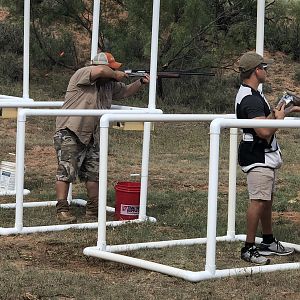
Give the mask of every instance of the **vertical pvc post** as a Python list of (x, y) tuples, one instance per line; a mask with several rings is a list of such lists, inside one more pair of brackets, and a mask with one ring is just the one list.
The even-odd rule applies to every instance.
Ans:
[[(257, 3), (257, 23), (256, 42), (256, 52), (261, 55), (263, 56), (264, 48), (264, 28), (265, 8), (265, 0), (258, 0)], [(262, 91), (262, 84), (259, 84), (258, 90), (261, 91)]]
[(67, 198), (67, 200), (70, 206), (72, 199), (72, 183), (70, 183), (69, 186)]
[(206, 257), (206, 261), (205, 270), (209, 272), (214, 276), (216, 268), (215, 262), (216, 252), (216, 235), (217, 213), (217, 207), (218, 185), (218, 175), (219, 153), (219, 139), (220, 133), (210, 133), (210, 145), (209, 168), (209, 177), (208, 200), (208, 205), (207, 228), (207, 234)]
[(107, 177), (108, 155), (108, 127), (100, 127), (100, 148), (99, 171), (99, 188), (98, 211), (98, 235), (97, 246), (101, 251), (105, 251), (106, 247), (106, 215), (107, 193)]
[[(156, 105), (156, 87), (157, 67), (158, 45), (159, 23), (160, 0), (154, 0), (153, 5), (152, 25), (151, 48), (150, 76), (149, 101), (148, 108), (155, 109)], [(147, 189), (148, 183), (149, 155), (150, 150), (151, 122), (144, 122), (143, 148), (142, 152), (143, 154), (142, 159), (141, 182), (140, 207), (139, 218), (144, 219), (146, 218)]]
[(148, 108), (155, 109), (156, 105), (155, 103), (156, 97), (156, 89), (157, 67), (158, 45), (159, 24), (160, 2), (160, 0), (154, 0), (153, 5), (152, 27), (151, 48), (151, 52), (150, 73), (150, 80), (149, 97), (149, 101)]
[(19, 109), (18, 116), (18, 121), (16, 141), (16, 199), (15, 222), (15, 227), (18, 232), (21, 232), (23, 228), (23, 201), (24, 179), (24, 167), (25, 145), (25, 127), (26, 117), (21, 114), (22, 109)]
[(141, 181), (141, 187), (140, 202), (139, 219), (145, 220), (146, 218), (146, 207), (147, 201), (148, 179), (149, 162), (150, 152), (150, 139), (151, 123), (149, 122), (145, 122), (144, 125), (143, 141), (142, 160)]
[(264, 29), (265, 9), (265, 0), (258, 0), (257, 3), (257, 23), (256, 42), (256, 52), (261, 55), (263, 56), (264, 46)]
[(230, 128), (230, 139), (229, 172), (229, 182), (228, 205), (228, 217), (227, 232), (227, 236), (232, 237), (230, 238), (235, 238), (235, 223), (236, 201), (236, 186), (237, 164), (237, 143), (238, 129), (236, 128)]
[(30, 0), (25, 0), (24, 3), (24, 33), (23, 54), (23, 98), (25, 99), (29, 99), (29, 49), (30, 29)]
[(98, 47), (99, 31), (100, 13), (100, 0), (94, 0), (93, 13), (92, 35), (91, 56), (91, 62), (93, 59), (98, 51)]

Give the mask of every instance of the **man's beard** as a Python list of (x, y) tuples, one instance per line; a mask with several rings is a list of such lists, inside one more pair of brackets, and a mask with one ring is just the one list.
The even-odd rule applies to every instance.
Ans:
[(113, 80), (110, 78), (99, 78), (98, 80), (97, 78), (96, 84), (102, 86), (100, 85), (104, 85), (109, 82)]

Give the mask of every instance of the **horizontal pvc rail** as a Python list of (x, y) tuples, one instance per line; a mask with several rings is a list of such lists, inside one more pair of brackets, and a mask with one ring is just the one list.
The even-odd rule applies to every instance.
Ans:
[[(59, 224), (57, 225), (39, 226), (23, 227), (21, 232), (18, 228), (15, 227), (11, 228), (6, 228), (0, 227), (0, 235), (24, 234), (43, 232), (56, 231), (61, 231), (71, 229), (95, 229), (99, 226), (97, 222), (90, 222), (92, 223), (87, 223), (67, 224), (63, 225)], [(115, 227), (123, 225), (126, 223), (140, 223), (144, 222), (144, 221), (137, 219), (136, 220), (120, 221), (110, 221), (105, 224), (109, 227)], [(155, 222), (156, 220), (155, 218), (149, 217), (149, 221), (151, 222)]]
[(110, 122), (122, 121), (129, 122), (136, 122), (134, 121), (143, 122), (185, 122), (183, 121), (190, 122), (211, 121), (218, 118), (234, 119), (236, 118), (235, 114), (177, 114), (164, 114), (160, 115), (151, 113), (147, 114), (131, 115), (122, 115), (118, 114), (112, 115), (109, 113), (102, 116), (100, 120), (100, 128), (108, 128)]
[[(206, 244), (207, 240), (207, 238), (192, 238), (190, 239), (170, 240), (140, 243), (136, 243), (119, 245), (107, 245), (106, 247), (106, 251), (114, 253), (131, 251), (143, 249), (158, 249), (167, 247), (184, 246), (188, 246), (202, 244)], [(216, 238), (217, 241), (222, 242), (233, 242), (237, 241), (237, 239), (231, 237), (227, 235), (228, 236), (221, 236)]]
[[(106, 245), (106, 251), (115, 253), (120, 252), (124, 252), (137, 250), (144, 249), (158, 249), (167, 247), (182, 246), (188, 246), (202, 244), (207, 244), (207, 238), (192, 238), (190, 239), (173, 240), (161, 241), (150, 242), (144, 243), (137, 243), (118, 245)], [(220, 236), (216, 237), (216, 242), (229, 242), (246, 241), (246, 235), (235, 235), (233, 238), (230, 234), (225, 236)], [(282, 242), (283, 246), (288, 247), (292, 247), (298, 252), (300, 252), (300, 245), (292, 243)], [(262, 242), (262, 238), (256, 237), (255, 242), (258, 243)]]
[[(100, 207), (106, 205), (106, 196), (105, 183), (107, 180), (107, 148), (107, 133), (110, 121), (142, 121), (146, 122), (165, 121), (194, 121), (207, 120), (211, 117), (214, 119), (211, 124), (210, 129), (210, 149), (209, 172), (208, 214), (207, 221), (206, 258), (205, 271), (195, 272), (180, 269), (152, 262), (131, 257), (107, 252), (114, 251), (133, 250), (147, 248), (153, 248), (168, 247), (174, 245), (180, 245), (193, 244), (193, 242), (205, 242), (205, 239), (183, 240), (152, 242), (147, 243), (106, 246), (106, 236), (105, 227), (99, 215), (98, 226), (98, 239), (96, 247), (88, 247), (84, 249), (84, 254), (131, 265), (158, 272), (182, 278), (191, 281), (198, 281), (207, 279), (274, 271), (281, 270), (300, 269), (300, 263), (290, 263), (265, 266), (216, 270), (215, 263), (216, 245), (216, 241), (224, 239), (229, 241), (245, 239), (245, 235), (238, 235), (232, 238), (232, 234), (222, 237), (216, 237), (216, 230), (217, 206), (218, 182), (219, 146), (219, 136), (222, 128), (244, 128), (267, 127), (300, 127), (300, 120), (235, 120), (232, 115), (227, 118), (214, 118), (217, 116), (189, 115), (137, 115), (124, 116), (107, 114), (100, 119), (100, 132), (101, 146), (104, 142), (104, 146), (100, 152), (100, 193), (99, 214), (100, 212)], [(295, 245), (294, 249), (299, 250), (299, 245), (292, 244), (284, 242), (284, 245)]]
[[(140, 114), (141, 110), (129, 109), (120, 111), (111, 109), (99, 110), (89, 110), (83, 109), (79, 110), (59, 109), (35, 109), (19, 108), (18, 113), (17, 140), (16, 152), (16, 195), (15, 228), (0, 228), (0, 234), (22, 233), (63, 230), (71, 228), (88, 228), (93, 225), (70, 224), (66, 226), (64, 225), (42, 226), (23, 228), (23, 209), (24, 205), (23, 200), (24, 176), (25, 139), (25, 124), (27, 116), (85, 116), (98, 116), (99, 118), (104, 114), (108, 113), (113, 114), (117, 113), (120, 114)], [(147, 108), (142, 110), (143, 114), (152, 113), (157, 113), (161, 114), (162, 110), (156, 109), (151, 110)], [(111, 223), (108, 222), (107, 226), (118, 226), (118, 221), (114, 221)], [(125, 221), (120, 221), (122, 225)], [(154, 218), (150, 219), (153, 221)], [(110, 225), (115, 224), (117, 225)]]
[(54, 117), (61, 116), (93, 116), (100, 117), (106, 114), (116, 114), (120, 115), (125, 114), (130, 114), (128, 115), (135, 114), (162, 114), (162, 110), (158, 109), (151, 109), (145, 108), (141, 110), (129, 109), (120, 110), (108, 109), (101, 109), (97, 110), (91, 109), (48, 109), (50, 110), (44, 109), (29, 109), (25, 108), (18, 111), (18, 122), (26, 122), (26, 116), (56, 116)]
[(19, 100), (13, 100), (13, 101), (7, 99), (1, 100), (0, 101), (0, 107), (5, 108), (26, 108), (45, 107), (60, 107), (62, 106), (64, 102), (62, 101), (37, 101)]
[[(2, 190), (1, 188), (0, 192), (0, 196), (12, 196), (16, 194), (16, 191), (14, 190)], [(9, 208), (9, 203), (5, 204), (0, 204), (0, 208)], [(23, 194), (26, 195), (30, 194), (30, 191), (26, 189), (24, 189)]]
[(28, 102), (29, 101), (33, 101), (33, 99), (25, 99), (21, 97), (14, 96), (4, 95), (0, 95), (0, 101), (3, 101), (4, 98), (4, 102), (6, 100), (11, 100), (9, 101), (14, 100), (16, 100), (21, 101), (19, 100), (24, 100)]
[[(9, 108), (13, 107), (14, 108), (27, 108), (46, 107), (61, 107), (64, 103), (64, 101), (31, 101), (25, 100), (22, 98), (12, 97), (6, 96), (3, 98), (0, 97), (0, 107), (5, 108), (5, 107)], [(137, 107), (131, 106), (113, 105), (112, 104), (111, 109), (126, 110), (144, 110), (148, 108), (146, 108)]]
[(97, 247), (88, 247), (90, 248), (85, 248), (83, 253), (88, 256), (97, 257), (103, 259), (117, 262), (149, 270), (184, 279), (185, 280), (193, 282), (199, 282), (199, 281), (226, 277), (230, 276), (247, 275), (251, 275), (255, 273), (262, 273), (276, 271), (279, 269), (283, 271), (285, 270), (300, 269), (300, 263), (292, 263), (272, 265), (249, 267), (236, 268), (230, 269), (218, 270), (213, 274), (208, 271), (202, 271), (196, 272), (173, 267), (145, 260), (122, 255), (99, 250)]

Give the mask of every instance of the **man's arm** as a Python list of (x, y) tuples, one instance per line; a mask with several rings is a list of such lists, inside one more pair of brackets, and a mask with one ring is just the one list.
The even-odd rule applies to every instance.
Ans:
[(287, 113), (296, 112), (300, 112), (300, 106), (292, 106), (289, 110), (289, 107)]
[(123, 79), (128, 77), (128, 75), (121, 71), (111, 69), (110, 67), (104, 65), (100, 65), (92, 68), (91, 75), (90, 74), (91, 82), (92, 82), (99, 78), (109, 79), (109, 78), (119, 81), (123, 80)]
[(144, 84), (149, 84), (150, 80), (150, 76), (147, 74), (145, 74), (145, 76), (141, 78), (126, 86), (125, 89), (124, 97), (128, 97), (135, 94)]
[[(254, 128), (255, 131), (258, 136), (263, 139), (269, 140), (272, 136), (277, 130), (279, 128)], [(285, 104), (278, 109), (275, 108), (273, 112), (271, 112), (269, 116), (265, 117), (257, 117), (253, 119), (284, 119), (285, 115), (285, 111), (284, 113)]]

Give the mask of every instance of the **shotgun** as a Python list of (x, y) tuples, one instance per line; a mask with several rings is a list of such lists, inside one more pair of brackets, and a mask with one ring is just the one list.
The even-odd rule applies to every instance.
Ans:
[[(157, 77), (160, 78), (179, 78), (182, 76), (215, 76), (215, 74), (211, 72), (197, 72), (177, 71), (159, 71), (161, 72), (157, 72)], [(131, 70), (129, 69), (124, 71), (130, 77), (143, 77), (146, 75), (144, 74), (148, 74), (151, 72), (148, 70)]]

